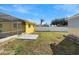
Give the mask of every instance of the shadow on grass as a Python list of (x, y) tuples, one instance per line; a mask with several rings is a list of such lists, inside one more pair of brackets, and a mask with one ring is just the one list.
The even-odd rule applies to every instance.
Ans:
[(51, 43), (50, 46), (51, 49), (53, 53), (53, 55), (79, 55), (79, 44), (76, 44), (68, 38), (66, 36), (65, 39), (57, 45), (55, 43)]

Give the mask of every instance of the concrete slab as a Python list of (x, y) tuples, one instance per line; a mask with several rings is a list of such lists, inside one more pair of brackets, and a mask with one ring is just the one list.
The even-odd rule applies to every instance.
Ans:
[(15, 35), (3, 38), (0, 39), (0, 43), (3, 42), (14, 39), (23, 39), (34, 40), (38, 38), (38, 35), (34, 34), (23, 34), (19, 35)]
[(39, 38), (38, 37), (38, 35), (34, 34), (22, 34), (18, 36), (17, 39), (30, 39), (31, 40)]

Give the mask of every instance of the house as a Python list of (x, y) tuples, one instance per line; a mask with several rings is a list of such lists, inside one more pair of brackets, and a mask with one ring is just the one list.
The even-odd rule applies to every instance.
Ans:
[[(26, 20), (23, 20), (10, 15), (8, 15), (4, 13), (0, 13), (0, 34), (3, 34), (4, 33), (5, 35), (5, 33), (10, 35), (13, 34), (27, 33), (33, 33), (35, 29), (35, 24)], [(3, 35), (1, 35), (1, 36), (2, 36)]]
[(74, 35), (79, 36), (79, 14), (78, 14), (76, 15), (75, 15), (71, 17), (68, 18), (69, 22), (68, 20), (69, 32), (69, 33)]
[(25, 28), (24, 32), (27, 33), (33, 33), (35, 31), (35, 27), (36, 27), (35, 23), (29, 22), (30, 21), (26, 21), (24, 22), (25, 26), (24, 24)]

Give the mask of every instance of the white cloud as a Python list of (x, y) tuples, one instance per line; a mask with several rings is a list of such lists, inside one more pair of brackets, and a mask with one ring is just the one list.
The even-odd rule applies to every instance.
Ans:
[(2, 10), (9, 11), (13, 11), (23, 13), (28, 13), (29, 11), (27, 9), (20, 5), (12, 5), (11, 9), (9, 6), (9, 8), (7, 7), (8, 8), (0, 6), (1, 11)]
[(73, 15), (79, 13), (79, 5), (75, 4), (76, 5), (70, 4), (65, 4), (61, 5), (56, 5), (54, 8), (59, 11), (61, 12), (65, 12), (66, 13), (68, 17)]
[(11, 9), (0, 6), (0, 9), (3, 10), (9, 10)]
[(10, 7), (6, 7), (0, 6), (1, 11), (2, 10), (9, 11), (17, 12), (25, 14), (29, 14), (35, 16), (39, 16), (39, 14), (32, 11), (36, 9), (31, 7), (32, 8), (28, 7), (27, 7), (23, 5), (17, 5), (15, 4)]
[(57, 5), (53, 8), (60, 10), (67, 11), (72, 11), (70, 10), (74, 11), (78, 9), (78, 7), (77, 9), (78, 5), (71, 5), (67, 4), (69, 5), (66, 4), (64, 5)]
[(29, 10), (20, 5), (13, 5), (14, 11), (16, 11), (22, 13), (29, 13)]

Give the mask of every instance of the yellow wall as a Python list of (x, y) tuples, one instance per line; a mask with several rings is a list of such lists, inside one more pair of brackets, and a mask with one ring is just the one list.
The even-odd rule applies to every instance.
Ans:
[[(25, 32), (28, 33), (33, 33), (34, 31), (34, 25), (33, 24), (28, 23), (26, 23), (25, 28)], [(30, 24), (30, 28), (29, 25), (29, 24)]]

